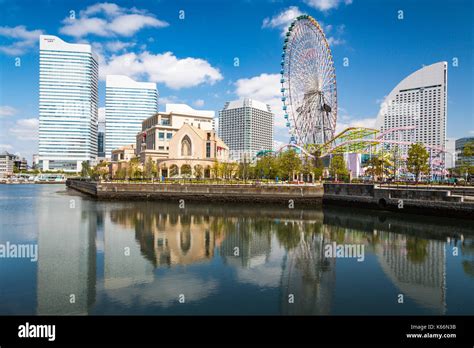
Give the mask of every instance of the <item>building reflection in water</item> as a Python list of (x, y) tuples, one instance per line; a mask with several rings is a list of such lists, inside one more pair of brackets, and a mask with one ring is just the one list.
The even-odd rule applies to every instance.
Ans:
[[(151, 205), (142, 205), (140, 209), (115, 209), (110, 211), (110, 220), (112, 224), (119, 224), (131, 232), (128, 238), (135, 238), (135, 245), (139, 248), (142, 255), (155, 267), (178, 265), (188, 265), (200, 262), (209, 262), (213, 257), (216, 244), (215, 232), (210, 225), (210, 218), (188, 214), (179, 210), (173, 212), (157, 211)], [(124, 244), (131, 244), (131, 239)], [(113, 231), (113, 226), (109, 229)]]
[(380, 232), (380, 241), (375, 248), (375, 252), (382, 269), (387, 276), (402, 294), (409, 297), (422, 306), (433, 311), (433, 314), (445, 314), (446, 306), (446, 264), (445, 243), (441, 241), (419, 239), (417, 238), (383, 232)]
[[(153, 266), (148, 260), (143, 257), (140, 246), (135, 239), (135, 226), (129, 223), (122, 223), (121, 228), (117, 228), (116, 223), (105, 216), (104, 223), (104, 285), (105, 289), (116, 289), (125, 288), (133, 285), (152, 282), (154, 278), (153, 273)], [(111, 217), (114, 215), (112, 211)]]
[(299, 234), (299, 241), (297, 245), (289, 250), (283, 262), (283, 270), (281, 283), (282, 287), (282, 295), (281, 300), (282, 314), (311, 315), (326, 315), (330, 314), (336, 278), (336, 259), (324, 257), (324, 245), (330, 241), (326, 233), (324, 233), (324, 227), (317, 224), (313, 227), (318, 227), (315, 231), (308, 233), (300, 226), (308, 224), (297, 223), (299, 232), (292, 232)]
[[(382, 214), (369, 215), (343, 209), (336, 212), (332, 210), (325, 210), (324, 223), (336, 227), (345, 234), (345, 243), (363, 242), (366, 246), (366, 250), (370, 250), (375, 254), (383, 272), (400, 293), (412, 300), (422, 307), (429, 310), (433, 314), (446, 314), (446, 251), (443, 237), (448, 231), (444, 231), (444, 225), (431, 224), (420, 217), (403, 216), (404, 218)], [(361, 231), (366, 234), (361, 236)], [(432, 231), (438, 231), (434, 235)]]
[[(91, 306), (95, 303), (96, 291), (96, 255), (95, 240), (97, 224), (97, 213), (94, 202), (73, 198), (74, 202), (50, 199), (46, 205), (41, 200), (36, 203), (42, 205), (38, 212), (39, 225), (38, 244), (37, 295), (37, 315), (81, 315), (89, 313)], [(64, 210), (65, 203), (72, 205)]]
[[(266, 263), (269, 258), (271, 250), (271, 230), (263, 231), (256, 228), (256, 222), (250, 217), (248, 218), (235, 218), (234, 229), (225, 232), (225, 238), (220, 247), (220, 254), (226, 264), (236, 267), (249, 268), (253, 268)], [(270, 228), (272, 226), (265, 226)]]
[[(323, 211), (291, 210), (282, 208), (203, 205), (187, 205), (186, 209), (179, 209), (176, 204), (149, 202), (117, 203), (100, 203), (75, 198), (76, 208), (67, 210), (54, 206), (65, 202), (52, 202), (40, 210), (39, 221), (38, 304), (38, 314), (88, 314), (95, 301), (96, 285), (96, 246), (95, 241), (98, 225), (103, 228), (104, 274), (105, 297), (130, 309), (144, 310), (152, 305), (168, 307), (176, 304), (178, 293), (186, 293), (188, 302), (203, 300), (222, 290), (230, 280), (235, 287), (248, 283), (261, 291), (273, 291), (278, 299), (274, 305), (281, 314), (300, 314), (326, 315), (334, 312), (336, 276), (343, 277), (348, 268), (337, 267), (338, 259), (324, 256), (324, 246), (333, 242), (340, 244), (364, 244), (366, 254), (373, 254), (386, 278), (399, 292), (434, 314), (446, 313), (446, 256), (443, 226), (437, 225), (438, 235), (431, 233), (434, 229), (426, 221), (343, 209), (327, 209)], [(370, 296), (354, 294), (354, 301), (370, 301)], [(465, 253), (472, 249), (472, 241), (463, 241)], [(472, 264), (466, 261), (464, 268), (465, 273), (472, 272)], [(221, 277), (223, 271), (235, 278)], [(70, 303), (71, 294), (75, 295), (75, 303)], [(289, 302), (289, 295), (294, 295), (294, 302)]]

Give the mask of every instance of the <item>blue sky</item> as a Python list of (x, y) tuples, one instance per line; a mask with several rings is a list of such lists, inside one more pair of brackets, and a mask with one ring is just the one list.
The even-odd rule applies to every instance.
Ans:
[[(474, 136), (474, 119), (473, 110), (474, 88), (473, 49), (474, 45), (473, 2), (469, 0), (305, 0), (301, 1), (269, 0), (152, 0), (120, 1), (0, 0), (0, 149), (23, 155), (30, 161), (32, 154), (37, 152), (38, 89), (38, 34), (59, 35), (65, 42), (89, 42), (100, 56), (101, 81), (99, 86), (100, 106), (104, 107), (105, 93), (103, 77), (108, 73), (121, 73), (142, 81), (158, 82), (161, 108), (165, 102), (184, 102), (198, 109), (220, 110), (226, 101), (245, 96), (252, 96), (270, 104), (276, 113), (276, 140), (284, 142), (289, 139), (283, 122), (279, 99), (279, 74), (283, 31), (293, 17), (301, 13), (308, 13), (321, 23), (330, 43), (336, 68), (338, 95), (338, 131), (350, 125), (373, 126), (381, 101), (401, 79), (425, 65), (444, 60), (448, 62), (448, 137)], [(399, 10), (403, 11), (403, 19), (398, 19)], [(348, 66), (342, 65), (346, 57), (349, 62)], [(452, 66), (456, 58), (459, 66)], [(75, 19), (70, 18), (73, 10)]]

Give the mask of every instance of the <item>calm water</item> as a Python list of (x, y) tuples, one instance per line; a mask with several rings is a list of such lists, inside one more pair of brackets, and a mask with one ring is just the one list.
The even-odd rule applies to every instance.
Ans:
[[(311, 314), (315, 315), (366, 314), (474, 314), (474, 227), (472, 222), (343, 209), (288, 209), (284, 207), (189, 204), (182, 210), (174, 203), (140, 202), (96, 202), (65, 189), (62, 185), (0, 185), (0, 244), (33, 244), (38, 246), (38, 262), (17, 258), (0, 258), (0, 314)], [(332, 243), (354, 245), (365, 252), (361, 263), (355, 257), (337, 258), (327, 256), (325, 247)], [(399, 293), (404, 295), (404, 304), (397, 303)], [(180, 295), (184, 295), (184, 303), (179, 303)]]

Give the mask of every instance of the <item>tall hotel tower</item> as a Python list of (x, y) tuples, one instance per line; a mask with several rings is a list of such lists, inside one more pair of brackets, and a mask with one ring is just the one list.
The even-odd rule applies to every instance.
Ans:
[[(390, 136), (386, 137), (387, 140), (413, 142), (417, 142), (442, 148), (446, 148), (447, 102), (447, 62), (439, 62), (420, 69), (411, 74), (399, 83), (389, 94), (384, 101), (377, 118), (376, 127), (382, 132), (392, 128), (415, 126), (413, 132), (395, 132)], [(406, 155), (407, 147), (401, 146), (402, 153)], [(442, 155), (442, 159), (444, 163), (444, 155)]]
[(105, 141), (105, 147), (106, 157), (110, 159), (112, 150), (128, 145), (136, 143), (136, 136), (142, 129), (142, 121), (158, 112), (158, 94), (156, 84), (152, 83), (137, 82), (126, 76), (118, 75), (108, 75), (106, 78), (106, 118)]
[(81, 171), (81, 162), (86, 161), (94, 162), (97, 157), (98, 89), (98, 58), (92, 51), (90, 45), (82, 44), (68, 44), (56, 36), (40, 35), (40, 42), (39, 117), (39, 166), (44, 170), (62, 170), (72, 172)]
[(274, 121), (274, 117), (269, 105), (263, 103), (249, 98), (242, 99), (226, 103), (223, 109), (219, 111), (218, 130), (219, 137), (229, 146), (230, 154), (231, 158), (237, 160), (243, 160), (244, 156), (248, 159), (252, 159), (259, 150), (272, 150), (274, 134), (273, 129)]

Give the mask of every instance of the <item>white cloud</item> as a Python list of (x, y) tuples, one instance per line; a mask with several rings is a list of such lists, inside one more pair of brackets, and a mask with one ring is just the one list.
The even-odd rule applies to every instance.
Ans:
[(343, 24), (339, 24), (341, 25), (334, 26), (331, 24), (326, 24), (322, 21), (319, 21), (320, 26), (321, 26), (323, 31), (330, 46), (333, 46), (345, 44), (347, 42), (341, 37), (344, 35), (345, 29), (345, 25)]
[(236, 85), (236, 89), (235, 93), (241, 97), (249, 97), (254, 98), (258, 100), (263, 101), (273, 98), (280, 95), (280, 74), (268, 74), (264, 73), (260, 75), (250, 78), (239, 79), (235, 84)]
[(133, 303), (138, 308), (148, 308), (152, 305), (157, 305), (164, 308), (172, 306), (177, 303), (177, 294), (176, 289), (185, 289), (186, 302), (191, 304), (199, 301), (211, 296), (218, 291), (219, 283), (214, 279), (203, 279), (192, 274), (178, 274), (171, 276), (166, 274), (151, 283), (132, 287), (126, 291), (110, 289), (107, 292), (107, 297), (111, 299), (116, 303), (127, 304)]
[(91, 34), (104, 37), (124, 36), (128, 37), (133, 35), (140, 30), (147, 27), (160, 28), (168, 26), (167, 22), (158, 19), (153, 15), (148, 13), (144, 10), (139, 10), (135, 8), (124, 8), (112, 3), (97, 3), (80, 12), (77, 18), (66, 17), (62, 22), (64, 26), (59, 29), (60, 33), (72, 36), (78, 38)]
[(159, 100), (159, 105), (172, 104), (176, 103), (180, 103), (181, 101), (177, 96), (171, 95), (172, 96), (160, 97)]
[(127, 48), (129, 48), (135, 46), (135, 43), (133, 42), (126, 42), (120, 41), (116, 40), (118, 41), (113, 41), (105, 43), (105, 46), (107, 50), (115, 52), (117, 51), (121, 51)]
[(100, 75), (103, 80), (107, 74), (121, 74), (126, 75), (132, 78), (139, 78), (144, 77), (149, 81), (165, 84), (168, 88), (177, 89), (191, 87), (203, 84), (212, 84), (223, 79), (223, 77), (218, 68), (213, 67), (205, 60), (191, 57), (179, 59), (170, 52), (166, 52), (162, 54), (153, 54), (146, 51), (138, 54), (134, 53), (127, 53), (120, 55), (113, 55), (100, 69)]
[(328, 44), (331, 46), (341, 45), (345, 43), (345, 40), (341, 39), (338, 39), (334, 37), (327, 37)]
[(38, 136), (38, 125), (39, 123), (38, 118), (31, 118), (27, 119), (23, 119), (17, 120), (13, 127), (9, 129), (10, 134), (20, 140), (37, 140)]
[(162, 21), (150, 16), (137, 14), (129, 14), (127, 15), (123, 15), (116, 18), (109, 24), (108, 29), (115, 33), (119, 35), (126, 36), (130, 36), (145, 27), (157, 27), (159, 28), (168, 26), (167, 22)]
[(13, 150), (13, 146), (9, 144), (0, 144), (0, 152), (6, 151), (10, 151)]
[[(263, 20), (262, 28), (274, 28), (279, 29), (282, 37), (285, 36), (287, 30), (292, 21), (297, 17), (303, 14), (297, 6), (291, 6), (278, 14), (270, 18), (268, 17)], [(326, 25), (321, 21), (319, 22), (325, 34), (329, 44), (332, 46), (344, 44), (346, 42), (340, 37), (344, 34), (345, 25), (338, 25), (334, 31), (334, 26), (330, 24)], [(333, 33), (333, 36), (327, 36), (331, 33)]]
[(4, 105), (5, 106), (0, 106), (0, 117), (12, 116), (16, 114), (17, 112), (18, 111), (14, 108), (10, 106)]
[(238, 79), (235, 84), (236, 88), (235, 93), (239, 98), (249, 97), (270, 105), (272, 111), (275, 115), (275, 133), (284, 134), (288, 133), (285, 124), (284, 114), (282, 110), (280, 76), (279, 74), (269, 74), (263, 73), (263, 74), (250, 78)]
[(113, 3), (98, 3), (93, 5), (92, 5), (85, 9), (86, 10), (81, 11), (81, 16), (88, 16), (103, 13), (109, 16), (114, 16), (119, 15), (123, 13), (123, 9), (117, 5)]
[(324, 12), (333, 9), (338, 8), (341, 3), (343, 3), (346, 5), (352, 4), (352, 0), (305, 0), (304, 2), (309, 6)]
[(62, 21), (65, 25), (59, 29), (60, 33), (76, 37), (78, 38), (90, 34), (94, 34), (100, 36), (109, 36), (111, 33), (106, 29), (107, 21), (103, 19), (97, 18), (84, 18), (74, 19), (68, 18)]
[(199, 107), (203, 107), (205, 103), (204, 100), (200, 99), (198, 99), (194, 101), (193, 104), (194, 106)]
[(20, 25), (15, 27), (10, 27), (4, 26), (0, 27), (0, 36), (8, 38), (12, 41), (10, 44), (0, 46), (0, 51), (8, 55), (19, 55), (23, 54), (36, 45), (39, 40), (39, 36), (44, 32), (38, 29), (29, 31), (24, 25)]
[(357, 127), (374, 128), (375, 126), (376, 121), (376, 117), (356, 118), (353, 117), (346, 114), (340, 114), (339, 113), (338, 118), (336, 125), (336, 134), (340, 133), (342, 131), (347, 128), (352, 127)]
[(281, 30), (281, 35), (284, 36), (288, 27), (295, 18), (303, 14), (297, 6), (292, 6), (274, 16), (270, 18), (268, 17), (264, 19), (262, 26), (264, 28), (276, 28)]

